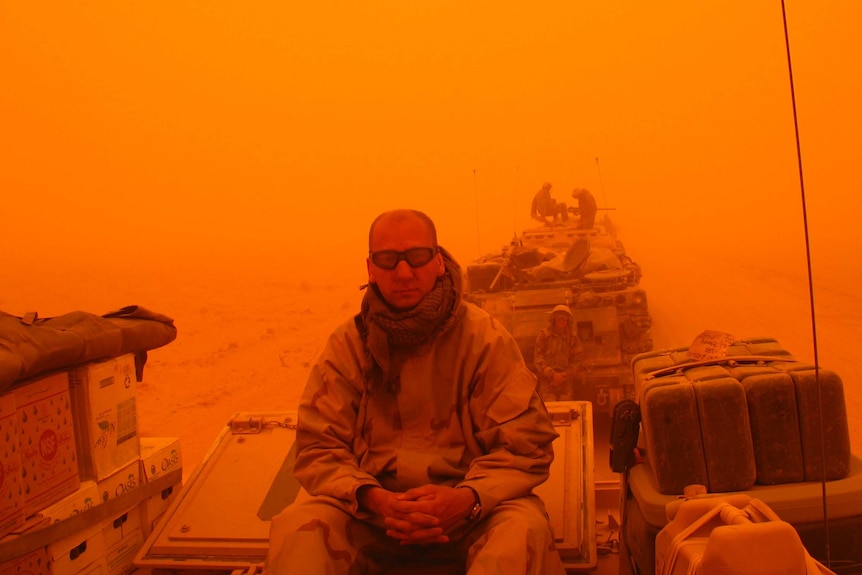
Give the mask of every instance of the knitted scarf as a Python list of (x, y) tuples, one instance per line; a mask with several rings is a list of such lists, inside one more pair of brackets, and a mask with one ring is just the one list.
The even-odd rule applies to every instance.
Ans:
[(383, 298), (375, 284), (369, 284), (363, 299), (360, 313), (355, 320), (365, 343), (370, 359), (370, 368), (365, 374), (371, 388), (376, 388), (379, 384), (383, 390), (398, 392), (400, 371), (410, 352), (430, 341), (453, 321), (454, 313), (460, 300), (461, 282), (461, 270), (458, 264), (444, 248), (439, 247), (447, 271), (438, 278), (433, 289), (413, 308), (406, 310), (393, 309)]

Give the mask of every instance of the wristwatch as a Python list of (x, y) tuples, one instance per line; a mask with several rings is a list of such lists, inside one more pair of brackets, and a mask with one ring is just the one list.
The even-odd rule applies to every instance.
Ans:
[(482, 512), (482, 508), (481, 501), (478, 494), (474, 488), (464, 485), (458, 487), (461, 488), (470, 489), (473, 493), (475, 500), (474, 504), (471, 509), (466, 519), (467, 522), (473, 522), (479, 519)]

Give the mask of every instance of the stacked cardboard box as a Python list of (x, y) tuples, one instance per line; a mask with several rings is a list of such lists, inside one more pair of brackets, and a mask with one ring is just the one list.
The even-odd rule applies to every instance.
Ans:
[(137, 552), (143, 544), (144, 540), (141, 520), (140, 505), (105, 521), (101, 524), (105, 551), (105, 560), (108, 568), (107, 575), (128, 575), (134, 569), (132, 562)]
[(107, 573), (104, 567), (105, 559), (105, 548), (101, 525), (98, 523), (48, 544), (48, 554), (51, 560), (50, 569), (51, 575), (75, 575), (96, 572)]
[(0, 536), (13, 531), (24, 524), (24, 495), (20, 446), (18, 442), (18, 416), (14, 394), (0, 395)]
[(138, 460), (140, 456), (140, 446), (137, 417), (135, 364), (133, 355), (129, 354), (120, 357), (86, 365), (72, 370), (69, 374), (72, 398), (75, 409), (75, 429), (78, 439), (78, 452), (82, 477), (99, 481), (106, 479)]
[[(182, 469), (182, 463), (180, 443), (178, 438), (141, 438), (141, 477), (143, 484), (152, 483), (171, 471)], [(160, 518), (179, 494), (179, 486), (170, 486), (144, 500), (141, 506), (141, 518), (144, 537), (149, 536)]]
[(60, 522), (73, 516), (93, 508), (99, 501), (99, 494), (96, 482), (91, 480), (86, 480), (81, 482), (79, 489), (59, 501), (40, 510), (39, 515), (46, 519), (51, 524)]
[(20, 451), (24, 500), (23, 505), (24, 517), (29, 516), (79, 489), (80, 480), (73, 425), (73, 417), (68, 374), (60, 373), (27, 383), (11, 392), (14, 398), (18, 420), (17, 437), (4, 435), (3, 440), (13, 445), (16, 441)]
[[(181, 468), (180, 444), (177, 438), (139, 438), (136, 398), (137, 381), (134, 356), (129, 354), (18, 383), (0, 398), (0, 573), (31, 573), (35, 575), (128, 575), (133, 569), (132, 560), (158, 518), (180, 491), (180, 481), (162, 489), (165, 480), (145, 493), (142, 488)], [(46, 532), (42, 529), (76, 519), (76, 531), (56, 530), (63, 535), (10, 558), (2, 552), (5, 543)], [(93, 519), (78, 521), (82, 513)], [(95, 512), (101, 505), (105, 512)]]
[(4, 563), (0, 567), (0, 571), (5, 575), (53, 575), (52, 570), (52, 563), (50, 559), (49, 550), (47, 547), (41, 547), (18, 556)]

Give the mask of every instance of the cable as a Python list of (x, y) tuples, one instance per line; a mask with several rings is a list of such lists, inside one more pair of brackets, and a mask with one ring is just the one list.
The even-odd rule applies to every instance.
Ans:
[(815, 385), (817, 389), (819, 418), (820, 422), (821, 484), (821, 493), (823, 508), (825, 539), (825, 556), (827, 568), (831, 565), (830, 541), (826, 485), (826, 456), (821, 387), (820, 383), (815, 304), (809, 231), (801, 149), (795, 91), (785, 1), (781, 0), (783, 24), (793, 117), (799, 180), (800, 185), (807, 268), (813, 349), (814, 355)]

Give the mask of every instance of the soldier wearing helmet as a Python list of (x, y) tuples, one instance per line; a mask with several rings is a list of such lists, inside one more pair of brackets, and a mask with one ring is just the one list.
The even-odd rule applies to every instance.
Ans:
[(579, 220), (578, 229), (591, 229), (594, 227), (597, 210), (597, 204), (593, 195), (587, 189), (581, 188), (575, 188), (572, 192), (572, 196), (578, 203), (578, 207), (568, 209), (579, 216)]
[[(551, 194), (552, 185), (546, 181), (541, 188), (535, 193), (531, 206), (531, 217), (547, 224), (557, 223), (558, 220), (565, 222), (568, 220), (568, 210), (566, 204), (555, 200)], [(549, 222), (547, 218), (551, 218)]]
[(553, 308), (549, 321), (549, 325), (540, 332), (537, 338), (534, 350), (534, 362), (539, 382), (539, 392), (544, 401), (565, 401), (575, 399), (575, 388), (582, 370), (581, 362), (584, 354), (583, 347), (575, 332), (570, 308), (566, 305), (559, 305)]

